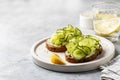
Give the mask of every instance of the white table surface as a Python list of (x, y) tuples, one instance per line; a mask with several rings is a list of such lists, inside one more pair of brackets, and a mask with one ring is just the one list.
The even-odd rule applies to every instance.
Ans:
[[(79, 26), (79, 15), (81, 11), (85, 9), (89, 9), (90, 5), (94, 2), (95, 2), (100, 0), (0, 0), (0, 80), (94, 80), (99, 80), (100, 78), (100, 70), (95, 70), (87, 72), (71, 73), (61, 73), (47, 70), (37, 66), (32, 62), (30, 51), (31, 48), (34, 43), (39, 40), (50, 35), (51, 34), (58, 28), (66, 26), (67, 24), (71, 24), (74, 26)], [(116, 54), (120, 54), (120, 42), (116, 43), (115, 44), (116, 50)], [(115, 0), (113, 1), (120, 2), (119, 0)]]

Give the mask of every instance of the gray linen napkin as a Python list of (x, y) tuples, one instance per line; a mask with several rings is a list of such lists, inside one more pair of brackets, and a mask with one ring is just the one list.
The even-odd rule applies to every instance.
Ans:
[(102, 70), (103, 69), (101, 73), (101, 79), (104, 80), (120, 80), (120, 55), (119, 55), (107, 64), (101, 66)]

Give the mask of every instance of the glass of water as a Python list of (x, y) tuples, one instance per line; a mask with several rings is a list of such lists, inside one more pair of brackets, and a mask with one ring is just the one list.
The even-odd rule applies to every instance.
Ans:
[(93, 21), (94, 30), (96, 33), (97, 34), (100, 36), (102, 36), (112, 41), (113, 42), (118, 41), (120, 36), (120, 9), (117, 3), (109, 2), (100, 2), (102, 3), (97, 3), (92, 5), (93, 11), (94, 12)]

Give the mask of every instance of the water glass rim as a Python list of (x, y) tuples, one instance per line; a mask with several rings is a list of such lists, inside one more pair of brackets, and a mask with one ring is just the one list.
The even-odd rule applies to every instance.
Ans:
[[(105, 1), (107, 2), (100, 2), (94, 3), (90, 6), (92, 6), (92, 8), (99, 9), (103, 9), (101, 8), (105, 9), (114, 9), (112, 8), (116, 9), (120, 10), (119, 4), (120, 5), (120, 4), (116, 3), (117, 2), (111, 2)], [(111, 7), (111, 8), (110, 8), (110, 7)]]

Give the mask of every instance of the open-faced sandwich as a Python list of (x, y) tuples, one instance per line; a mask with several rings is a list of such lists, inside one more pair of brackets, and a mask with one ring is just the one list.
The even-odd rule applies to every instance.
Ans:
[(81, 31), (77, 28), (75, 28), (71, 25), (69, 25), (66, 27), (61, 29), (57, 29), (55, 33), (46, 41), (46, 45), (47, 49), (53, 52), (62, 52), (66, 51), (66, 46), (65, 46), (68, 41), (75, 36), (82, 36), (82, 35)]
[[(69, 25), (66, 27), (61, 29), (57, 29), (55, 33), (48, 39), (46, 41), (46, 48), (51, 51), (54, 52), (63, 52), (65, 53), (65, 57), (66, 61), (73, 63), (77, 63), (86, 62), (96, 59), (98, 55), (100, 55), (102, 52), (102, 47), (100, 43), (100, 39), (98, 37), (90, 35), (83, 35), (81, 31), (77, 28), (75, 28), (71, 25)], [(53, 59), (52, 59), (53, 61), (55, 60)]]
[(96, 57), (102, 53), (102, 47), (100, 43), (99, 44), (99, 39), (94, 36), (88, 35), (84, 35), (86, 36), (79, 37), (75, 37), (70, 40), (69, 41), (66, 45), (67, 51), (65, 53), (65, 57), (68, 62), (75, 63), (86, 62), (96, 59)]

